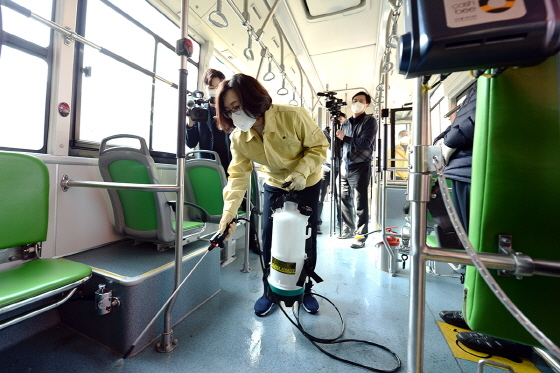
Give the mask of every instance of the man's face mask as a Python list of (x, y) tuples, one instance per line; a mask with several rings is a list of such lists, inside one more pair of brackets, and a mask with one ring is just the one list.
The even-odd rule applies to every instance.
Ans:
[(207, 89), (209, 97), (215, 97), (216, 95), (216, 89), (211, 89), (209, 88)]
[(403, 144), (409, 144), (410, 142), (410, 137), (408, 136), (403, 136), (402, 138), (401, 136), (400, 143)]
[(231, 119), (232, 119), (235, 126), (244, 132), (246, 132), (250, 130), (250, 129), (256, 121), (256, 119), (251, 117), (244, 112), (243, 110), (238, 110), (240, 111), (234, 112), (231, 115)]
[(351, 106), (351, 109), (354, 114), (360, 113), (363, 111), (364, 111), (365, 106), (363, 103), (359, 102), (353, 102)]

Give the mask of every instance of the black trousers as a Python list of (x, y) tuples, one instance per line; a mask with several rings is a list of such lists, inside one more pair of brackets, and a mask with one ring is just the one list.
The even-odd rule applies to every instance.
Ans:
[[(342, 206), (341, 206), (343, 222), (343, 230), (358, 235), (368, 233), (369, 207), (368, 188), (372, 172), (371, 165), (368, 164), (351, 170), (347, 170), (346, 175), (341, 175), (341, 192)], [(366, 241), (365, 237), (362, 241)]]
[(466, 233), (468, 233), (469, 214), (470, 202), (470, 194), (471, 184), (467, 182), (452, 180), (452, 198), (455, 209)]
[[(305, 249), (307, 256), (307, 261), (311, 269), (315, 269), (317, 258), (317, 233), (318, 207), (320, 188), (320, 181), (314, 185), (306, 188), (300, 191), (295, 192), (298, 199), (303, 202), (312, 209), (312, 213), (308, 220), (308, 226), (311, 230), (311, 236), (305, 241)], [(263, 212), (262, 223), (263, 227), (262, 240), (263, 261), (267, 270), (270, 265), (271, 257), (271, 249), (273, 225), (273, 221), (271, 218), (273, 212), (271, 208), (275, 200), (280, 196), (287, 193), (285, 190), (264, 184)], [(266, 270), (263, 274), (263, 280), (265, 288), (265, 294), (268, 290), (267, 279), (268, 274)]]

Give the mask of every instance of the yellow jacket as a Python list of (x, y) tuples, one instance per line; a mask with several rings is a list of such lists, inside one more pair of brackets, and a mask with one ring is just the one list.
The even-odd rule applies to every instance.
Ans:
[[(395, 144), (395, 159), (406, 159), (402, 160), (394, 161), (394, 167), (399, 168), (408, 168), (408, 155), (400, 144)], [(395, 171), (395, 175), (399, 177), (404, 180), (407, 180), (409, 172), (407, 171)], [(391, 152), (389, 149), (387, 156), (390, 160), (391, 157)], [(388, 165), (391, 166), (391, 160)]]
[(265, 182), (269, 185), (279, 188), (293, 171), (298, 171), (306, 177), (306, 187), (314, 185), (322, 179), (322, 165), (326, 159), (326, 154), (329, 144), (324, 134), (305, 109), (290, 105), (273, 105), (264, 113), (264, 120), (263, 141), (256, 133), (254, 129), (244, 132), (236, 128), (230, 135), (232, 159), (228, 169), (229, 176), (227, 185), (223, 190), (224, 202), (224, 210), (236, 214), (250, 182), (253, 161), (261, 165), (260, 169), (267, 177)]

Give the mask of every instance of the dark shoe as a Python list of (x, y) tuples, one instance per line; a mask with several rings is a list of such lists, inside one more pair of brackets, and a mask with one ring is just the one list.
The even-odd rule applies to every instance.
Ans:
[(475, 332), (459, 332), (457, 335), (457, 340), (470, 349), (484, 353), (504, 357), (518, 363), (522, 363), (521, 358), (531, 358), (532, 354), (532, 348), (529, 346), (501, 339), (491, 337), (481, 333)]
[(361, 241), (357, 240), (349, 246), (354, 249), (359, 249), (364, 247), (365, 245), (365, 241)]
[(306, 294), (304, 294), (303, 301), (303, 306), (306, 311), (311, 314), (315, 314), (318, 312), (319, 306), (318, 302), (314, 296), (310, 293)]
[(470, 329), (470, 328), (467, 324), (464, 319), (461, 311), (440, 311), (439, 315), (443, 321), (451, 325), (464, 329)]
[(269, 299), (263, 296), (257, 300), (254, 306), (254, 311), (257, 316), (262, 317), (267, 315), (274, 307), (274, 303)]
[(347, 232), (343, 231), (339, 236), (336, 237), (339, 239), (344, 239), (353, 238), (354, 236), (351, 232)]

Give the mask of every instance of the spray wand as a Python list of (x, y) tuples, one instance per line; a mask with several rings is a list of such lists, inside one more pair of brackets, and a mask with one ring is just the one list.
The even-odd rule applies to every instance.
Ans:
[(118, 360), (115, 366), (119, 367), (120, 366), (124, 365), (124, 360), (128, 358), (134, 349), (136, 345), (144, 335), (151, 325), (155, 322), (158, 317), (178, 293), (187, 280), (202, 261), (208, 253), (212, 250), (217, 246), (224, 248), (224, 242), (227, 236), (229, 230), (229, 226), (233, 223), (237, 222), (237, 219), (233, 219), (231, 222), (226, 225), (224, 232), (218, 232), (211, 238), (210, 243), (207, 250), (204, 254), (192, 269), (189, 273), (177, 287), (168, 299), (144, 329), (126, 352), (122, 358)]

